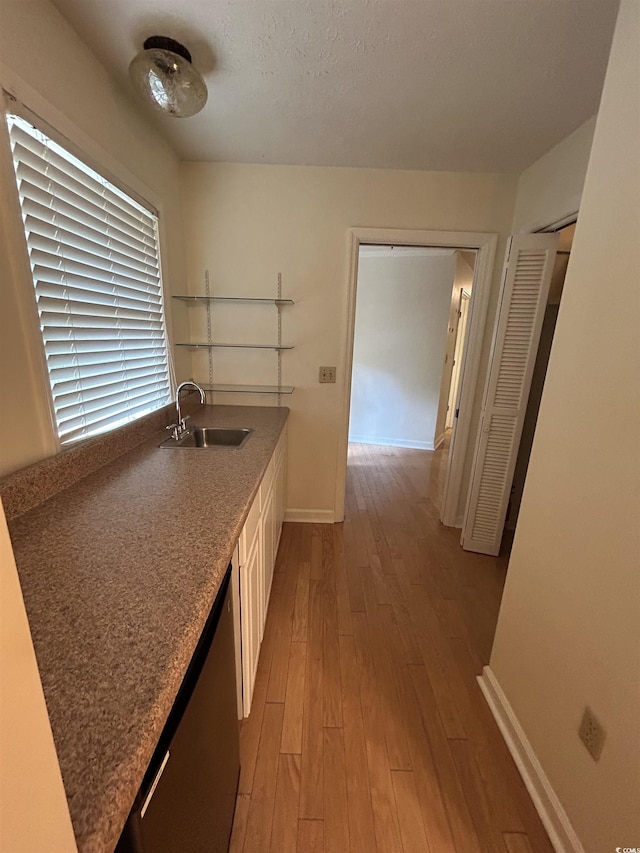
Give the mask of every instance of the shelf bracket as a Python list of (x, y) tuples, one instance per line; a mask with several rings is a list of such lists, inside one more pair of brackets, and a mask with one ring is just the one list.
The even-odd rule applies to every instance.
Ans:
[[(211, 344), (213, 340), (212, 336), (211, 315), (211, 303), (210, 299), (207, 299), (206, 307), (207, 317), (207, 343)], [(208, 376), (209, 386), (213, 388), (214, 382), (213, 359), (213, 349), (209, 346), (208, 355)], [(208, 268), (205, 272), (205, 288), (206, 296), (210, 298), (210, 282), (209, 271)]]
[[(277, 343), (279, 348), (282, 344), (281, 321), (281, 304), (280, 300), (282, 299), (282, 277), (279, 271), (277, 279), (277, 336)], [(282, 385), (281, 370), (282, 353), (281, 349), (277, 349), (277, 383), (278, 389), (277, 402), (277, 406), (281, 408), (281, 389)]]

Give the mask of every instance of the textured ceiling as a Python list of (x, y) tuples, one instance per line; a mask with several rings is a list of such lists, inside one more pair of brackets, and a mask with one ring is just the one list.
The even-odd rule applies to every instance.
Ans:
[(617, 8), (617, 0), (341, 0), (158, 0), (52, 0), (110, 71), (128, 87), (127, 66), (148, 35), (168, 35), (185, 43), (207, 82), (210, 97), (203, 113), (189, 119), (155, 118), (182, 159), (306, 165), (477, 171), (521, 171), (597, 111)]

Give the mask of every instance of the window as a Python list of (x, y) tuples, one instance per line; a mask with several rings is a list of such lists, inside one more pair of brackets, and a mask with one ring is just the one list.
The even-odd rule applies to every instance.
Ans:
[(169, 364), (159, 260), (157, 216), (19, 116), (7, 116), (14, 163), (59, 439), (63, 445), (120, 426), (170, 402)]

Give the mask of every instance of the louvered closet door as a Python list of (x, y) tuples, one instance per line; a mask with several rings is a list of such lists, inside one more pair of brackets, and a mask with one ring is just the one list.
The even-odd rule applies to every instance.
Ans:
[(495, 332), (468, 502), (463, 529), (462, 545), (465, 550), (494, 555), (499, 553), (508, 502), (552, 273), (558, 236), (554, 234), (528, 234), (513, 236), (510, 240), (505, 265), (499, 314)]

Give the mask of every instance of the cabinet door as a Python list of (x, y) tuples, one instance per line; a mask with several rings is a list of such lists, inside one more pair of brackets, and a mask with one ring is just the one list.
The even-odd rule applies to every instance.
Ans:
[(274, 485), (275, 521), (275, 545), (274, 549), (276, 556), (281, 535), (285, 512), (286, 504), (286, 449), (281, 455), (275, 476)]
[(497, 556), (500, 549), (508, 503), (542, 327), (558, 241), (558, 234), (519, 234), (511, 237), (505, 263), (499, 313), (497, 318), (478, 434), (462, 537), (462, 547), (466, 550)]
[(275, 507), (274, 492), (272, 488), (266, 497), (262, 517), (263, 521), (264, 541), (264, 621), (266, 621), (266, 617), (273, 576), (275, 561), (275, 549), (276, 545), (275, 532)]
[(243, 693), (242, 645), (241, 608), (240, 543), (235, 547), (232, 562), (231, 588), (234, 630), (235, 667), (236, 673), (237, 707), (237, 716), (240, 721), (244, 716)]
[(241, 591), (242, 672), (243, 676), (243, 695), (244, 717), (249, 716), (261, 643), (264, 606), (262, 559), (262, 535), (259, 527), (248, 550), (246, 560), (240, 569)]

